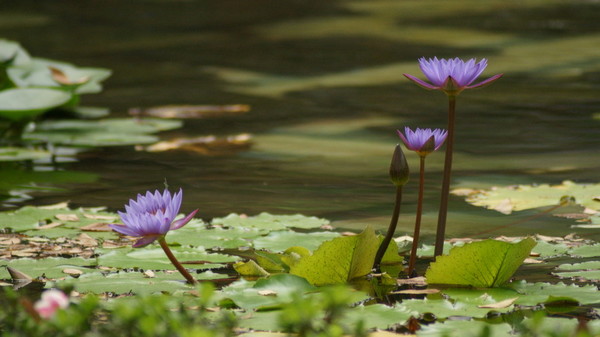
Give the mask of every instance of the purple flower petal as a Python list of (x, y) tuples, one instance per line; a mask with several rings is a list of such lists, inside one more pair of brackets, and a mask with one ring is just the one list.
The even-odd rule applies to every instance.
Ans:
[(170, 228), (171, 230), (175, 230), (180, 228), (186, 225), (195, 215), (198, 211), (200, 209), (197, 209), (193, 211), (185, 217), (181, 219), (175, 221), (171, 224)]
[(419, 59), (419, 67), (427, 79), (431, 84), (421, 80), (411, 75), (404, 74), (407, 78), (423, 88), (430, 90), (440, 90), (451, 96), (456, 96), (465, 89), (476, 88), (486, 85), (498, 79), (501, 75), (496, 75), (489, 79), (475, 85), (471, 85), (482, 73), (487, 66), (487, 59), (482, 59), (479, 63), (474, 59), (470, 59), (466, 62), (458, 58), (450, 59), (437, 59), (437, 57), (426, 59), (424, 57)]
[(409, 127), (405, 127), (405, 131), (403, 135), (399, 129), (397, 132), (402, 141), (408, 149), (417, 152), (420, 156), (425, 156), (433, 150), (426, 148), (427, 143), (433, 136), (434, 142), (434, 151), (440, 148), (447, 136), (447, 131), (442, 129), (423, 129), (417, 128), (413, 132)]
[(158, 238), (167, 234), (169, 230), (180, 228), (190, 221), (192, 217), (196, 214), (197, 209), (181, 220), (173, 221), (179, 212), (182, 201), (182, 189), (173, 195), (166, 189), (162, 193), (157, 190), (153, 192), (147, 191), (144, 195), (138, 194), (136, 200), (130, 199), (128, 204), (125, 205), (125, 212), (118, 211), (118, 213), (124, 225), (120, 225), (114, 224), (109, 226), (114, 230), (122, 234), (141, 238), (132, 246), (137, 247), (141, 247), (151, 243)]

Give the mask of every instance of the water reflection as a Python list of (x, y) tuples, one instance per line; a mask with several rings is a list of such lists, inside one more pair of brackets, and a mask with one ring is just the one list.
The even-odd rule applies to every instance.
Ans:
[[(458, 107), (454, 186), (482, 187), (521, 183), (559, 183), (566, 178), (582, 182), (597, 182), (600, 158), (597, 135), (600, 121), (591, 117), (600, 110), (598, 95), (600, 60), (598, 23), (589, 16), (600, 6), (591, 2), (566, 5), (563, 1), (463, 1), (393, 2), (380, 0), (364, 1), (141, 1), (101, 3), (73, 1), (57, 3), (22, 0), (4, 4), (0, 22), (4, 37), (20, 41), (32, 54), (115, 70), (103, 94), (85, 98), (86, 105), (111, 106), (114, 115), (123, 115), (132, 106), (146, 107), (169, 104), (249, 104), (253, 110), (246, 115), (186, 122), (184, 129), (167, 133), (165, 137), (190, 137), (252, 133), (254, 145), (249, 151), (229, 156), (206, 156), (185, 152), (143, 153), (129, 147), (102, 149), (81, 154), (77, 163), (69, 164), (69, 170), (100, 174), (98, 182), (52, 184), (69, 189), (35, 196), (34, 203), (41, 204), (71, 199), (76, 205), (120, 207), (138, 192), (161, 187), (165, 178), (171, 186), (185, 188), (187, 208), (199, 207), (205, 219), (233, 212), (305, 213), (334, 219), (339, 226), (357, 229), (368, 223), (383, 229), (387, 224), (392, 205), (393, 186), (388, 183), (387, 168), (396, 139), (395, 129), (405, 126), (445, 127), (445, 98), (442, 94), (425, 92), (404, 80), (402, 72), (418, 73), (416, 58), (421, 56), (489, 58), (489, 74), (505, 72), (504, 78), (488, 89), (462, 94)], [(529, 216), (539, 211), (526, 211), (507, 216), (471, 206), (458, 197), (451, 199), (448, 235), (463, 236)], [(439, 177), (443, 156), (434, 154), (428, 160), (427, 189), (423, 222), (425, 236), (433, 231), (439, 196)], [(511, 235), (534, 233), (557, 235), (572, 232), (570, 220), (544, 216), (502, 232)], [(417, 186), (407, 186), (399, 232), (410, 232)], [(600, 239), (593, 230), (576, 230)], [(409, 158), (416, 172), (417, 158)], [(23, 20), (3, 20), (14, 16)]]

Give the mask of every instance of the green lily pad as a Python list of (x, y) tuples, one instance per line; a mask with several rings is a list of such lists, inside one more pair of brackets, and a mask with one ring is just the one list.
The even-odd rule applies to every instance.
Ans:
[(34, 132), (25, 134), (23, 138), (44, 141), (49, 143), (76, 146), (111, 146), (145, 144), (155, 142), (159, 139), (151, 134), (158, 132), (177, 128), (181, 126), (181, 121), (175, 120), (147, 119), (140, 120), (134, 119), (125, 118), (121, 119), (87, 120), (71, 120), (47, 121), (40, 123)]
[(536, 253), (540, 254), (540, 257), (545, 258), (564, 255), (568, 255), (567, 254), (570, 248), (566, 245), (561, 243), (559, 244), (555, 243), (551, 243), (544, 241), (538, 240), (536, 246), (532, 249), (532, 253)]
[(484, 317), (491, 311), (496, 309), (479, 308), (476, 304), (457, 301), (451, 301), (443, 299), (426, 299), (422, 300), (413, 299), (409, 300), (404, 300), (401, 305), (413, 312), (417, 312), (421, 314), (428, 313), (432, 313), (438, 318), (444, 318), (452, 316), (456, 316), (475, 317), (479, 318)]
[[(371, 271), (374, 260), (380, 241), (372, 227), (368, 226), (362, 233), (354, 236), (340, 237), (325, 242), (310, 256), (304, 257), (296, 264), (290, 268), (290, 273), (306, 278), (311, 284), (318, 285), (338, 284), (345, 283), (354, 278), (366, 275)], [(393, 242), (390, 246), (394, 246)]]
[(215, 228), (207, 229), (205, 223), (198, 219), (194, 219), (184, 227), (175, 231), (170, 232), (167, 237), (168, 243), (175, 244), (186, 245), (198, 247), (203, 247), (207, 249), (220, 248), (230, 249), (252, 245), (246, 239), (260, 236), (261, 234), (258, 230), (238, 228), (227, 229), (219, 228)]
[(545, 184), (533, 186), (529, 185), (523, 185), (503, 187), (496, 187), (489, 190), (484, 190), (478, 191), (469, 195), (466, 201), (474, 205), (496, 210), (509, 215), (513, 211), (517, 211), (548, 206), (560, 205), (562, 197), (568, 196), (575, 198), (575, 202), (583, 206), (596, 210), (600, 210), (600, 203), (594, 200), (600, 193), (600, 184), (577, 184), (571, 181), (565, 181), (559, 185), (551, 185)]
[(30, 63), (31, 62), (31, 58), (26, 50), (17, 42), (4, 39), (0, 39), (0, 63), (5, 62), (12, 59), (10, 66), (18, 66)]
[(527, 305), (535, 305), (546, 302), (548, 301), (550, 297), (563, 297), (570, 298), (582, 304), (591, 304), (600, 303), (600, 294), (596, 286), (589, 285), (583, 286), (571, 285), (567, 285), (561, 282), (556, 284), (544, 283), (527, 283), (524, 281), (510, 283), (507, 288), (513, 289), (519, 293), (528, 296), (521, 296), (514, 304)]
[[(98, 258), (98, 265), (110, 267), (123, 268), (136, 268), (158, 270), (174, 270), (175, 267), (170, 262), (161, 248), (156, 248), (155, 244), (142, 248), (132, 248), (128, 247), (113, 249), (98, 249), (97, 252), (101, 254)], [(170, 247), (176, 258), (187, 268), (200, 269), (206, 269), (224, 267), (223, 263), (227, 263), (237, 261), (237, 257), (221, 254), (207, 253), (202, 247)]]
[(292, 301), (294, 294), (308, 292), (316, 289), (304, 279), (300, 277), (288, 274), (273, 275), (266, 279), (259, 280), (259, 282), (251, 282), (243, 280), (237, 281), (222, 289), (221, 296), (221, 300), (229, 299), (241, 308), (247, 310), (262, 307), (271, 307)]
[(583, 245), (579, 247), (574, 248), (570, 250), (569, 254), (573, 256), (581, 257), (585, 258), (590, 257), (595, 257), (600, 256), (600, 243), (595, 243), (597, 244), (589, 245)]
[(365, 329), (386, 329), (396, 324), (404, 324), (411, 316), (418, 317), (418, 312), (414, 311), (403, 305), (388, 306), (381, 304), (375, 304), (371, 305), (361, 305), (350, 308), (345, 314), (345, 321), (347, 321), (349, 326), (354, 326), (362, 319)]
[[(81, 227), (97, 223), (115, 221), (118, 217), (115, 213), (103, 212), (96, 209), (84, 208), (73, 210), (66, 207), (42, 207), (26, 206), (14, 211), (0, 213), (0, 223), (4, 224), (4, 228), (9, 228), (14, 232), (18, 232), (30, 236), (41, 236), (49, 238), (68, 237), (74, 237), (82, 233)], [(86, 231), (85, 233), (94, 238), (116, 238), (115, 232), (108, 232)], [(58, 226), (50, 229), (45, 229), (43, 226), (51, 223), (58, 224)]]
[(267, 249), (276, 252), (282, 252), (293, 246), (300, 246), (312, 251), (316, 249), (324, 242), (340, 236), (340, 234), (336, 232), (325, 232), (301, 233), (290, 231), (276, 231), (270, 232), (267, 236), (261, 237), (253, 240), (253, 244), (256, 249)]
[(514, 244), (495, 240), (487, 240), (468, 243), (461, 247), (454, 247), (447, 256), (439, 256), (436, 261), (431, 264), (425, 275), (429, 284), (440, 284), (459, 285), (479, 287), (497, 287), (507, 282), (529, 254), (536, 243), (531, 237)]
[(12, 121), (19, 121), (32, 119), (45, 112), (51, 109), (62, 105), (68, 102), (71, 98), (71, 94), (66, 91), (46, 88), (17, 88), (0, 91), (0, 117)]
[[(121, 272), (108, 274), (98, 273), (94, 273), (83, 275), (75, 280), (62, 280), (49, 285), (50, 287), (55, 286), (62, 286), (66, 284), (72, 284), (77, 291), (84, 293), (103, 293), (107, 292), (119, 294), (128, 293), (143, 294), (147, 294), (159, 292), (173, 292), (177, 290), (186, 289), (192, 290), (195, 287), (186, 284), (185, 279), (178, 273), (155, 272), (155, 277), (150, 278), (140, 272)], [(208, 280), (222, 278), (226, 278), (227, 276), (208, 271), (200, 274), (193, 274), (193, 277), (199, 280)]]
[[(51, 258), (37, 259), (21, 258), (23, 259), (5, 260), (0, 260), (0, 265), (6, 265), (30, 276), (33, 278), (41, 277), (43, 275), (49, 279), (54, 279), (69, 276), (62, 270), (69, 268), (77, 269), (84, 273), (93, 272), (94, 270), (87, 267), (95, 267), (96, 263), (96, 259), (68, 258)], [(9, 279), (10, 275), (5, 268), (0, 268), (0, 279)]]
[(0, 162), (11, 161), (15, 161), (34, 160), (51, 158), (52, 153), (48, 151), (39, 149), (32, 149), (12, 147), (0, 147)]
[(556, 269), (561, 272), (554, 272), (553, 274), (561, 278), (573, 278), (589, 280), (600, 280), (600, 261), (587, 261), (587, 262), (572, 264), (565, 264), (559, 265)]
[(111, 75), (111, 70), (100, 68), (77, 67), (69, 63), (47, 59), (33, 57), (29, 63), (20, 65), (19, 67), (11, 67), (8, 72), (11, 79), (18, 87), (59, 87), (62, 85), (54, 80), (50, 68), (51, 67), (58, 69), (72, 82), (76, 83), (81, 81), (83, 83), (75, 85), (75, 94), (99, 93), (102, 89), (101, 82)]
[(476, 321), (472, 320), (466, 321), (455, 320), (457, 321), (448, 320), (443, 323), (436, 323), (425, 326), (417, 332), (417, 337), (478, 337), (482, 336), (491, 337), (501, 337), (510, 336), (512, 331), (511, 326), (505, 323), (499, 324), (492, 324), (481, 321)]
[(271, 231), (289, 228), (314, 229), (329, 224), (328, 220), (322, 219), (315, 217), (310, 217), (299, 214), (293, 215), (274, 215), (263, 212), (258, 215), (249, 217), (244, 215), (231, 214), (224, 218), (214, 218), (212, 224), (215, 225), (235, 228), (237, 227), (252, 228)]

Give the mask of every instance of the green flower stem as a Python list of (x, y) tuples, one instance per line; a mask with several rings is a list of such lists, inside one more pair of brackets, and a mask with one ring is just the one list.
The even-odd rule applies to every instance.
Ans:
[(446, 221), (448, 209), (449, 190), (450, 184), (452, 166), (454, 135), (455, 114), (456, 96), (452, 95), (449, 95), (448, 122), (445, 157), (443, 177), (441, 196), (438, 219), (435, 245), (434, 256), (442, 255), (443, 251), (443, 246), (445, 237)]
[(392, 239), (396, 229), (398, 221), (400, 211), (400, 207), (402, 199), (402, 186), (397, 186), (396, 192), (396, 196), (393, 214), (390, 223), (387, 233), (379, 247), (374, 261), (373, 268), (375, 271), (380, 272), (380, 265), (383, 257)]
[(164, 236), (157, 240), (171, 262), (184, 277), (187, 281), (189, 284), (194, 285), (198, 283), (180, 263), (173, 254), (165, 240)]
[(415, 266), (416, 256), (418, 245), (420, 233), (420, 229), (422, 214), (424, 187), (425, 163), (425, 156), (420, 156), (420, 170), (419, 187), (419, 191), (417, 205), (416, 217), (411, 252), (409, 260), (408, 275), (411, 276), (414, 270)]

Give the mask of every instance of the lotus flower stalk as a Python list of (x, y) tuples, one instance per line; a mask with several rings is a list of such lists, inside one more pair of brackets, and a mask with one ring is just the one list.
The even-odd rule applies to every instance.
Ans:
[(466, 62), (458, 58), (450, 59), (439, 59), (435, 57), (432, 59), (419, 58), (420, 67), (423, 73), (430, 83), (424, 81), (409, 74), (404, 74), (407, 78), (423, 88), (430, 90), (439, 90), (443, 92), (447, 95), (449, 101), (448, 110), (448, 136), (447, 134), (443, 179), (441, 193), (441, 199), (439, 211), (434, 255), (439, 257), (443, 252), (443, 248), (448, 208), (449, 190), (452, 166), (454, 138), (454, 132), (456, 104), (456, 98), (463, 90), (483, 87), (499, 79), (504, 74), (498, 74), (476, 84), (472, 84), (481, 74), (487, 66), (487, 60), (483, 59), (477, 63), (475, 59), (471, 59)]
[(423, 129), (417, 128), (414, 132), (406, 126), (404, 134), (399, 130), (397, 131), (400, 138), (408, 149), (414, 151), (419, 155), (420, 159), (419, 189), (416, 216), (411, 251), (407, 273), (411, 277), (415, 268), (416, 256), (420, 235), (420, 230), (423, 206), (425, 173), (425, 159), (428, 154), (439, 149), (444, 142), (447, 136), (447, 131), (439, 129), (432, 130), (430, 129)]

